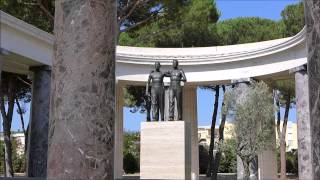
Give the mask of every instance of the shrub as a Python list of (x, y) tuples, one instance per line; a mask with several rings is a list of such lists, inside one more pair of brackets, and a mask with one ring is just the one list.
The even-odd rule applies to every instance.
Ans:
[(125, 173), (130, 174), (134, 173), (139, 171), (139, 162), (137, 161), (139, 161), (132, 153), (128, 153), (124, 155), (123, 162), (123, 166)]

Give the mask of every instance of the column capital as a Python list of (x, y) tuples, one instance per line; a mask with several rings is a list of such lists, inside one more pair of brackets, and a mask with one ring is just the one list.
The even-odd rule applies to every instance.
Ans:
[(304, 64), (304, 65), (293, 68), (289, 70), (289, 74), (293, 74), (299, 72), (307, 72), (307, 64)]
[(52, 67), (51, 69), (51, 66), (46, 65), (42, 65), (40, 66), (33, 66), (29, 67), (29, 70), (33, 72), (40, 71), (51, 71)]

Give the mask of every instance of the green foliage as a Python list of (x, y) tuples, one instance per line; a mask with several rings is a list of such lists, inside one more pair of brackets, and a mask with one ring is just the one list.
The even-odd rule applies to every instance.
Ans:
[[(40, 8), (36, 0), (0, 0), (0, 9), (7, 13), (8, 13), (24, 21), (48, 32), (53, 32), (53, 19), (50, 19)], [(51, 14), (54, 14), (54, 0), (42, 0), (44, 4), (44, 6), (48, 9)]]
[(28, 84), (32, 84), (31, 83), (27, 76), (18, 74), (10, 73), (2, 71), (1, 74), (1, 85), (0, 90), (2, 91), (5, 101), (6, 101), (10, 93), (9, 90), (9, 81), (12, 80), (15, 85), (15, 89), (16, 91), (15, 93), (16, 97), (19, 101), (23, 101), (25, 103), (29, 103), (31, 100), (31, 86)]
[(220, 45), (227, 45), (247, 43), (263, 41), (275, 39), (283, 37), (282, 32), (282, 26), (279, 26), (280, 24), (272, 20), (255, 17), (248, 17), (244, 18), (238, 18), (222, 21), (217, 24), (218, 33), (220, 41)]
[(124, 152), (123, 150), (124, 157), (123, 162), (123, 166), (125, 173), (132, 173), (139, 172), (140, 165), (140, 133), (138, 132), (125, 132), (124, 135)]
[(181, 31), (182, 29), (181, 45), (185, 47), (194, 47), (209, 46), (218, 45), (217, 41), (217, 37), (215, 33), (216, 31), (215, 23), (218, 21), (220, 15), (217, 9), (216, 4), (214, 0), (192, 0), (185, 10), (182, 18)]
[[(125, 30), (132, 27), (136, 24), (141, 22), (144, 21), (149, 18), (157, 15), (159, 11), (163, 11), (163, 7), (165, 3), (166, 2), (161, 2), (161, 0), (151, 0), (139, 3), (136, 7), (132, 12), (133, 13), (130, 12), (132, 8), (137, 1), (119, 0), (117, 0), (117, 6), (118, 20), (122, 21), (121, 22), (117, 22), (121, 24), (121, 30)], [(128, 14), (131, 13), (130, 15)]]
[[(20, 144), (14, 139), (12, 141), (12, 153), (13, 169), (15, 173), (22, 173), (26, 172), (25, 161), (25, 154), (18, 154), (17, 149), (17, 148), (22, 145)], [(0, 141), (0, 174), (4, 174), (5, 165), (4, 160), (4, 155), (5, 157), (4, 150), (4, 142), (2, 141)]]
[(174, 2), (167, 4), (165, 13), (153, 22), (135, 31), (119, 35), (119, 45), (147, 46), (150, 47), (192, 47), (207, 46), (218, 45), (215, 33), (216, 29), (215, 24), (219, 18), (219, 14), (214, 0), (190, 0), (183, 3), (174, 3)]
[(298, 174), (298, 154), (297, 150), (293, 150), (295, 149), (292, 150), (288, 152), (286, 152), (286, 168), (288, 173), (297, 174)]
[(225, 142), (219, 144), (219, 147), (222, 153), (222, 157), (220, 161), (219, 167), (219, 171), (217, 172), (224, 173), (235, 173), (237, 169), (236, 149), (236, 140), (234, 139), (227, 139), (223, 141)]
[(273, 86), (274, 89), (279, 91), (280, 93), (280, 97), (281, 103), (279, 104), (285, 104), (285, 102), (284, 102), (289, 95), (293, 101), (294, 102), (293, 96), (294, 98), (295, 94), (295, 83), (293, 79), (288, 79), (286, 80), (280, 80), (274, 81)]
[[(291, 173), (297, 175), (298, 175), (298, 151), (296, 149), (292, 149), (291, 151), (286, 152), (286, 171), (287, 173)], [(278, 146), (277, 151), (277, 162), (278, 172), (280, 172), (280, 167), (281, 169), (280, 162), (280, 151)]]
[(234, 103), (235, 118), (234, 122), (235, 126), (236, 146), (236, 150), (237, 154), (241, 157), (241, 159), (249, 163), (256, 157), (258, 153), (265, 149), (272, 147), (272, 138), (274, 134), (274, 113), (273, 98), (268, 87), (265, 83), (261, 82), (254, 82), (247, 88), (243, 90), (243, 85), (237, 87), (233, 90), (226, 93), (231, 93), (225, 97), (232, 99), (230, 101)]
[[(234, 139), (227, 139), (223, 141), (225, 142), (219, 143), (219, 149), (222, 153), (222, 157), (221, 158), (218, 172), (221, 173), (232, 173), (236, 172), (237, 167), (236, 152), (236, 140)], [(199, 144), (199, 173), (201, 174), (205, 174), (207, 170), (208, 164), (208, 158), (209, 160), (208, 151), (209, 147), (205, 145), (201, 144)]]
[(13, 138), (12, 143), (12, 148), (13, 150), (12, 155), (12, 159), (13, 169), (15, 173), (21, 173), (25, 172), (26, 169), (25, 164), (26, 163), (25, 160), (25, 154), (23, 153), (24, 154), (19, 154), (17, 151), (18, 148), (22, 149), (21, 148), (21, 144), (15, 140)]
[(295, 35), (296, 34), (301, 31), (305, 24), (304, 10), (304, 6), (302, 1), (296, 4), (288, 5), (281, 13), (282, 19), (282, 23), (284, 23), (284, 34), (286, 37)]
[(136, 157), (131, 153), (126, 153), (128, 154), (124, 154), (123, 162), (123, 166), (124, 172), (128, 174), (132, 174), (138, 172), (139, 172), (139, 163)]
[(209, 147), (203, 144), (199, 144), (199, 171), (200, 174), (205, 174), (207, 170), (209, 157), (208, 152)]
[(131, 112), (135, 112), (139, 111), (143, 113), (146, 109), (146, 99), (147, 97), (145, 93), (145, 87), (141, 86), (127, 86), (124, 90), (124, 102), (125, 106), (131, 108)]

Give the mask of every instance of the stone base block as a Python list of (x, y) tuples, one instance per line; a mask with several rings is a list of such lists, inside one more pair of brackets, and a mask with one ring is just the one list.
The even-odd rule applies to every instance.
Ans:
[(164, 122), (144, 122), (141, 124), (140, 167), (140, 179), (191, 179), (191, 128), (190, 124), (183, 121), (166, 121)]

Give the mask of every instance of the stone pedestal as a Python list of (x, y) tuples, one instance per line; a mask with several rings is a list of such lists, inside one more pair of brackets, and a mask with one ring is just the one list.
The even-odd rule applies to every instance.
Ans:
[(140, 171), (140, 179), (191, 179), (191, 124), (187, 122), (181, 121), (168, 121), (164, 122), (143, 122), (141, 125), (141, 138)]

